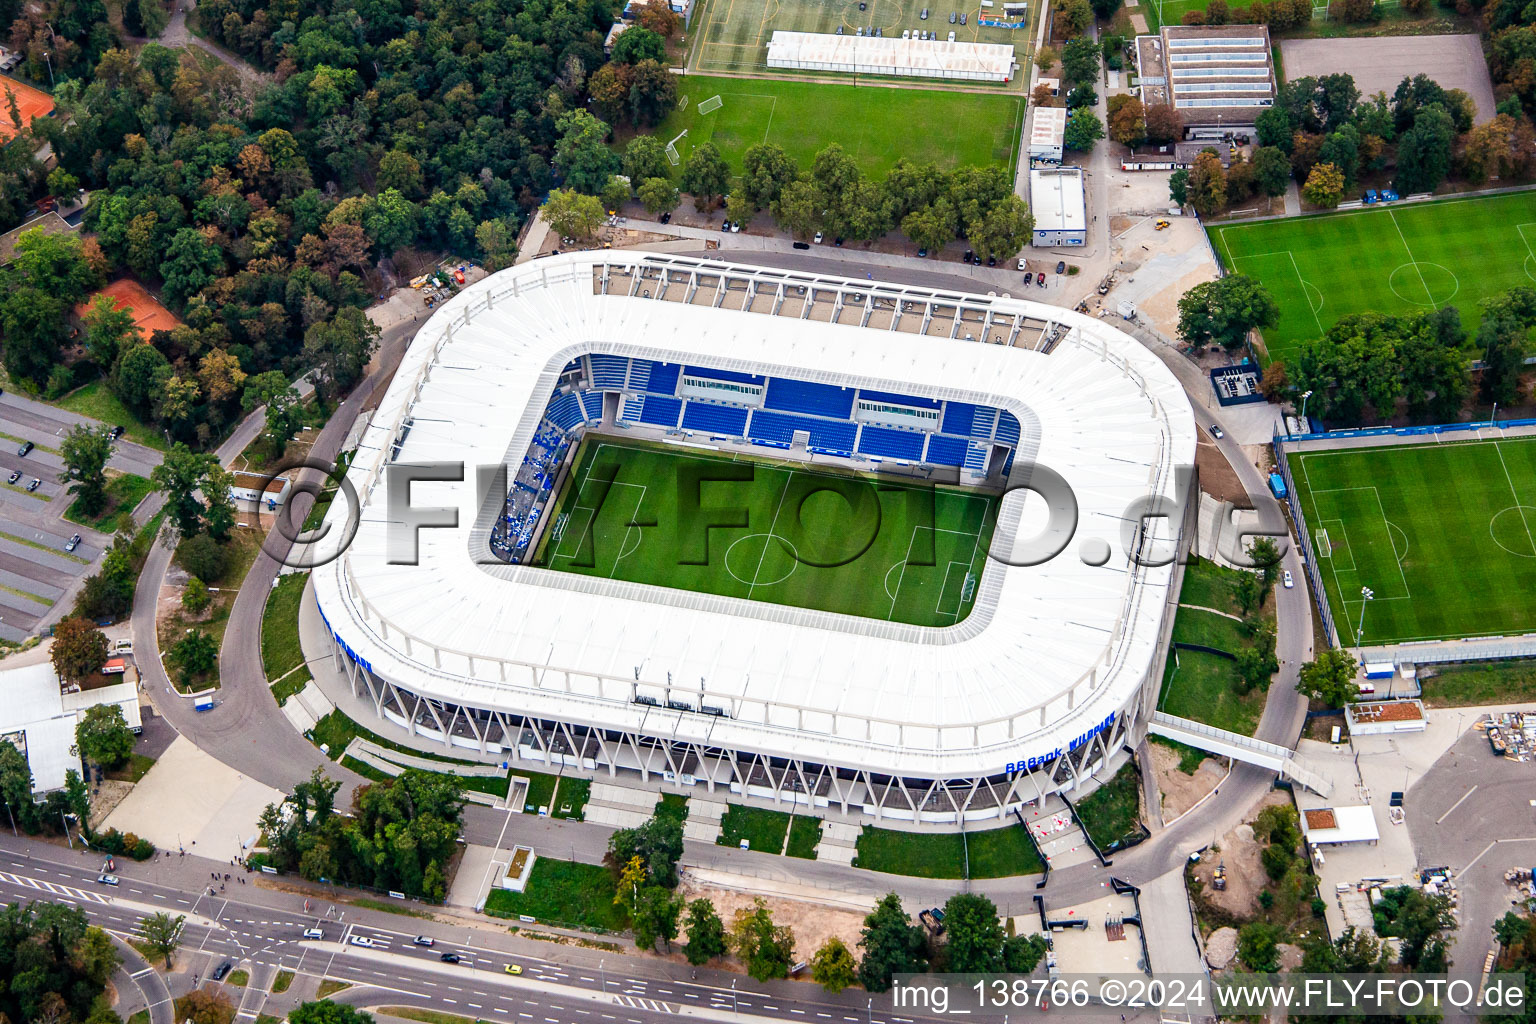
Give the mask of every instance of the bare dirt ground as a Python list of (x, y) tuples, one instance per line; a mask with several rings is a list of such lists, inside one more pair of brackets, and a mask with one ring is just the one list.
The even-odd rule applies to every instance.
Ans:
[[(1270, 884), (1260, 859), (1261, 847), (1255, 840), (1251, 825), (1244, 822), (1219, 839), (1219, 850), (1208, 851), (1194, 868), (1194, 873), (1204, 886), (1205, 897), (1213, 904), (1244, 920), (1258, 913), (1258, 894)], [(1253, 807), (1247, 817), (1251, 821), (1267, 806), (1290, 803), (1289, 795), (1277, 790), (1270, 792)], [(1215, 891), (1210, 884), (1217, 864), (1224, 864), (1227, 880), (1226, 891)]]
[(1215, 789), (1226, 774), (1226, 768), (1215, 758), (1206, 757), (1193, 775), (1186, 774), (1177, 768), (1181, 757), (1174, 751), (1155, 742), (1149, 745), (1152, 756), (1154, 777), (1161, 797), (1161, 816), (1165, 823), (1181, 815)]
[(100, 783), (91, 794), (90, 805), (90, 824), (93, 829), (98, 827), (118, 804), (132, 791), (133, 787), (131, 783), (107, 779)]
[(1202, 432), (1197, 442), (1196, 460), (1201, 490), (1220, 500), (1233, 502), (1237, 507), (1246, 508), (1252, 506), (1246, 490), (1236, 472), (1226, 458)]
[[(795, 936), (795, 961), (808, 961), (813, 953), (831, 936), (836, 935), (857, 955), (857, 945), (863, 926), (864, 912), (842, 910), (810, 902), (769, 896), (763, 898), (776, 924), (789, 926)], [(689, 901), (702, 897), (712, 900), (728, 932), (738, 909), (751, 909), (756, 895), (743, 891), (699, 884), (685, 879), (678, 891)], [(687, 942), (685, 933), (679, 937), (678, 943)]]

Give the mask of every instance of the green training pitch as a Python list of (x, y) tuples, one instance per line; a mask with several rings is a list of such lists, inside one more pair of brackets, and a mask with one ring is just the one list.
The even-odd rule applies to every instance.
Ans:
[[(802, 169), (809, 169), (817, 151), (836, 142), (855, 159), (866, 174), (882, 178), (900, 156), (945, 167), (999, 164), (1011, 170), (1016, 156), (1025, 100), (1017, 96), (908, 88), (892, 88), (688, 75), (678, 82), (679, 105), (654, 132), (664, 144), (674, 141), (679, 159), (685, 161), (695, 146), (712, 141), (739, 175), (742, 157), (748, 147), (767, 141), (781, 146)], [(698, 104), (719, 96), (720, 107), (701, 114)]]
[(1529, 598), (1536, 588), (1536, 439), (1515, 439), (1288, 453), (1288, 462), (1340, 641), (1353, 645), (1360, 620), (1363, 587), (1374, 594), (1364, 610), (1364, 644), (1525, 633), (1536, 627), (1536, 612)]
[[(902, 31), (932, 30), (941, 40), (954, 31), (956, 41), (1013, 45), (1020, 65), (1024, 68), (1029, 33), (1028, 27), (1008, 28), (980, 25), (983, 9), (977, 0), (865, 0), (865, 9), (860, 11), (858, 0), (701, 0), (701, 10), (696, 13), (697, 34), (689, 70), (705, 72), (742, 72), (761, 71), (790, 76), (814, 73), (767, 68), (767, 45), (775, 30), (834, 34), (840, 26), (845, 34), (854, 35), (859, 28), (880, 29), (884, 36), (900, 38)], [(1017, 78), (1009, 84), (966, 83), (969, 88), (1020, 89)], [(1032, 23), (1037, 7), (1032, 3), (1025, 25)], [(1002, 19), (1000, 3), (988, 20)], [(966, 25), (957, 24), (960, 13), (966, 15)], [(930, 14), (925, 21), (920, 16), (925, 6)], [(948, 20), (952, 13), (957, 16), (955, 24)], [(890, 78), (911, 83), (912, 78)]]
[[(1155, 33), (1164, 25), (1181, 25), (1184, 14), (1193, 10), (1205, 11), (1209, 5), (1210, 0), (1144, 0), (1140, 8), (1146, 15), (1149, 25), (1149, 30)], [(1230, 0), (1229, 7), (1233, 10), (1249, 7), (1254, 0)]]
[(1401, 315), (1454, 304), (1470, 332), (1477, 327), (1479, 300), (1519, 285), (1531, 287), (1536, 278), (1536, 193), (1523, 192), (1477, 198), (1449, 200), (1210, 228), (1212, 244), (1229, 269), (1260, 279), (1281, 307), (1280, 323), (1264, 333), (1270, 359), (1285, 360), (1305, 341), (1320, 336), (1327, 327), (1345, 315), (1370, 311)]
[[(926, 626), (951, 626), (967, 616), (973, 604), (995, 518), (995, 496), (958, 488), (914, 485), (813, 469), (798, 463), (737, 459), (589, 436), (552, 511), (551, 530), (541, 542), (540, 562), (550, 569), (744, 599)], [(681, 494), (698, 496), (685, 508)]]

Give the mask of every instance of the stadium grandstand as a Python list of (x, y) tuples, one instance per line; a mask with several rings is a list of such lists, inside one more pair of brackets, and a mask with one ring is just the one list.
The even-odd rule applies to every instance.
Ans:
[[(461, 291), (416, 336), (366, 432), (347, 476), (360, 501), (355, 539), (342, 551), (315, 544), (314, 593), (338, 664), (381, 716), (433, 742), (578, 774), (620, 776), (831, 813), (907, 820), (942, 828), (995, 817), (1118, 763), (1142, 738), (1159, 689), (1190, 514), (1195, 423), (1180, 386), (1158, 359), (1106, 322), (1042, 303), (655, 254), (594, 251), (538, 260), (493, 275)], [(536, 555), (585, 441), (642, 444), (655, 451), (808, 466), (1001, 495), (988, 560), (967, 615), (934, 627), (549, 568)], [(399, 510), (380, 508), (405, 475), (442, 463), (462, 464), (462, 481), (427, 475), (404, 489), (417, 509), (453, 509), (454, 525), (401, 531)], [(1040, 495), (1050, 474), (1071, 487), (1076, 511)], [(1056, 557), (1024, 558), (1047, 539)], [(335, 502), (328, 518), (343, 526), (347, 502)]]

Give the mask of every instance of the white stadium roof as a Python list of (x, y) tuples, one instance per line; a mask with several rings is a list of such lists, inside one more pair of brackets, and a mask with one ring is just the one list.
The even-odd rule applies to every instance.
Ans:
[[(1046, 304), (633, 252), (599, 251), (535, 260), (466, 287), (423, 327), (409, 348), (364, 437), (349, 474), (363, 507), (351, 548), (313, 573), (316, 598), (334, 633), (370, 670), (405, 690), (445, 702), (890, 773), (940, 777), (998, 773), (1006, 764), (1064, 749), (1130, 701), (1144, 680), (1161, 678), (1155, 659), (1172, 567), (1129, 568), (1122, 539), (1128, 508), (1151, 493), (1175, 497), (1174, 466), (1193, 466), (1196, 428), (1186, 398), (1171, 372), (1150, 352), (1105, 322)], [(970, 616), (952, 628), (915, 627), (502, 564), (486, 551), (487, 526), (505, 494), (477, 495), (475, 465), (519, 464), (562, 368), (584, 352), (612, 353), (825, 380), (1010, 408), (1024, 425), (1019, 454), (1065, 477), (1078, 501), (1078, 529), (1062, 555), (1035, 567), (987, 566)], [(1052, 349), (1041, 351), (741, 309), (761, 293), (797, 285), (932, 302), (935, 295), (965, 310), (1029, 315), (1071, 329)], [(457, 508), (457, 527), (419, 530), (419, 565), (390, 564), (384, 466), (403, 431), (398, 463), (464, 462), (465, 483), (416, 482), (412, 506)], [(672, 302), (650, 298), (649, 281), (659, 270), (733, 278), (741, 288)], [(998, 535), (1030, 537), (1044, 530), (1044, 502), (1017, 490), (1003, 501)], [(727, 708), (722, 719), (633, 703), (637, 673), (643, 693), (660, 693), (670, 678), (682, 696)], [(1079, 554), (1089, 538), (1108, 539), (1113, 553), (1107, 565), (1089, 566)], [(328, 519), (337, 535), (348, 502), (335, 501)], [(1156, 537), (1171, 538), (1179, 523), (1152, 519)]]
[(890, 36), (798, 32), (775, 30), (767, 45), (766, 65), (773, 67), (962, 80), (1007, 81), (1016, 61), (1013, 45), (932, 39), (902, 38), (893, 32)]

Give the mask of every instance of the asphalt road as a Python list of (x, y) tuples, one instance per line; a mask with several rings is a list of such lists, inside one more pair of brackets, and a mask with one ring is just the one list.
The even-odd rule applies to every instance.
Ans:
[[(119, 936), (133, 935), (140, 919), (157, 911), (187, 916), (174, 960), (192, 972), (169, 975), (176, 996), (209, 977), (225, 960), (252, 975), (245, 992), (232, 992), (243, 1016), (255, 1017), (266, 1002), (265, 990), (278, 970), (348, 981), (357, 986), (336, 997), (359, 1006), (422, 1005), (477, 1017), (552, 1021), (556, 1024), (648, 1023), (685, 1015), (722, 1020), (753, 1018), (861, 1024), (913, 1024), (938, 1018), (889, 1011), (889, 999), (852, 991), (835, 997), (804, 981), (758, 983), (728, 972), (523, 938), (494, 925), (473, 926), (413, 919), (248, 884), (209, 881), (209, 872), (226, 867), (195, 857), (159, 857), (143, 864), (117, 857), (117, 887), (98, 883), (101, 857), (10, 837), (0, 838), (0, 902), (43, 900), (79, 906), (97, 925)], [(139, 973), (131, 975), (157, 1001), (172, 994)], [(304, 939), (303, 931), (319, 927), (322, 940)], [(443, 963), (446, 953), (459, 955), (460, 964)], [(432, 939), (432, 946), (416, 945), (417, 935)], [(516, 976), (506, 972), (510, 964), (522, 969)]]

